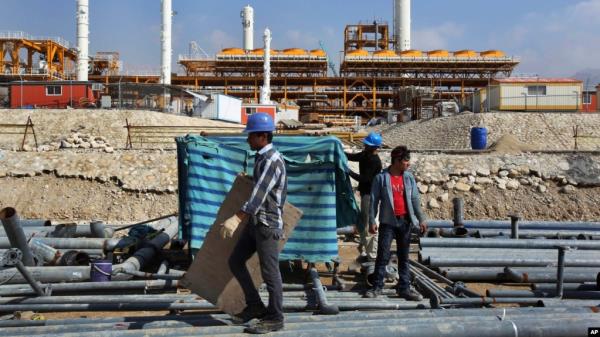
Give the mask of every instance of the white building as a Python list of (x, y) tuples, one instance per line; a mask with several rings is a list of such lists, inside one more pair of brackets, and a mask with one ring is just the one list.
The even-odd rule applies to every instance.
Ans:
[(490, 86), (488, 95), (488, 88), (483, 88), (477, 91), (473, 97), (473, 104), (472, 108), (473, 112), (498, 111), (577, 111), (581, 109), (582, 105), (582, 99), (583, 83), (579, 80), (567, 78), (507, 78), (493, 80)]
[(196, 94), (194, 101), (193, 115), (203, 118), (224, 121), (238, 123), (242, 122), (241, 112), (242, 100), (237, 98), (221, 94), (210, 94), (209, 96), (205, 96)]

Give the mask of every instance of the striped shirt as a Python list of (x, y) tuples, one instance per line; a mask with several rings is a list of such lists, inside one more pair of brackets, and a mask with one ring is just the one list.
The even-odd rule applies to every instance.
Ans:
[(283, 229), (282, 213), (287, 195), (287, 176), (284, 162), (280, 153), (273, 148), (272, 144), (269, 144), (257, 152), (255, 160), (253, 177), (254, 185), (251, 195), (248, 201), (242, 206), (241, 210), (246, 213), (251, 215), (255, 224), (261, 223), (270, 227)]

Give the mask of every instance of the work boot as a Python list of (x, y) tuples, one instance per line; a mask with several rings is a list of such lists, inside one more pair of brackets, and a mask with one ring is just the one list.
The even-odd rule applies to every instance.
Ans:
[(363, 297), (366, 298), (375, 298), (382, 294), (382, 289), (377, 288), (373, 288), (366, 291)]
[(263, 303), (255, 305), (248, 306), (241, 312), (232, 316), (232, 322), (235, 324), (243, 324), (253, 319), (258, 318), (260, 319), (266, 316), (267, 311)]
[(244, 329), (244, 332), (254, 334), (264, 334), (277, 331), (282, 330), (284, 326), (283, 320), (262, 319), (251, 326)]
[(409, 289), (397, 290), (396, 293), (399, 297), (409, 301), (419, 301), (423, 300), (423, 296), (415, 290), (411, 288), (407, 288)]

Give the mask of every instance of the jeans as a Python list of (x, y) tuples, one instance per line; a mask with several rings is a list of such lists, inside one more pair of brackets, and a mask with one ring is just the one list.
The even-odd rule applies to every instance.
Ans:
[(401, 291), (409, 289), (410, 285), (409, 264), (408, 259), (410, 244), (411, 226), (409, 221), (403, 218), (398, 218), (398, 226), (386, 224), (381, 224), (379, 228), (377, 256), (375, 264), (375, 270), (374, 287), (378, 289), (383, 288), (386, 269), (391, 257), (391, 251), (390, 251), (392, 240), (396, 239), (398, 263), (399, 281), (398, 280), (397, 290)]
[(229, 259), (228, 263), (231, 271), (239, 283), (244, 293), (247, 306), (254, 306), (263, 304), (258, 292), (255, 287), (246, 265), (247, 260), (251, 258), (254, 253), (258, 253), (262, 277), (267, 286), (267, 290), (269, 294), (269, 300), (266, 319), (273, 320), (283, 320), (283, 309), (282, 280), (279, 265), (279, 254), (278, 245), (280, 240), (283, 239), (283, 229), (271, 228), (261, 224), (254, 225), (249, 223), (245, 228)]

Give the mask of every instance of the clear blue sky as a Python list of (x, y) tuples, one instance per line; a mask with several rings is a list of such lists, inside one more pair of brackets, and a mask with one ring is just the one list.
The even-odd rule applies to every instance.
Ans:
[[(499, 49), (522, 60), (517, 73), (547, 76), (572, 76), (578, 71), (590, 68), (600, 68), (600, 0), (509, 0), (497, 1), (475, 0), (413, 0), (412, 10), (413, 48), (426, 50), (442, 48), (451, 50), (468, 49)], [(173, 48), (174, 70), (180, 68), (176, 64), (177, 56), (188, 52), (189, 41), (195, 41), (210, 55), (224, 48), (242, 45), (241, 8), (249, 3), (255, 10), (255, 47), (262, 47), (262, 32), (267, 25), (273, 32), (273, 47), (277, 49), (296, 47), (311, 49), (318, 48), (318, 41), (322, 39), (337, 63), (343, 44), (343, 31), (346, 24), (384, 20), (392, 25), (392, 0), (243, 0), (173, 0), (173, 9), (177, 12), (173, 20)], [(160, 61), (160, 0), (90, 0), (90, 54), (100, 51), (119, 51), (126, 69), (158, 69)], [(60, 36), (75, 44), (75, 0), (2, 0), (0, 8), (0, 31), (21, 31), (38, 36)]]

